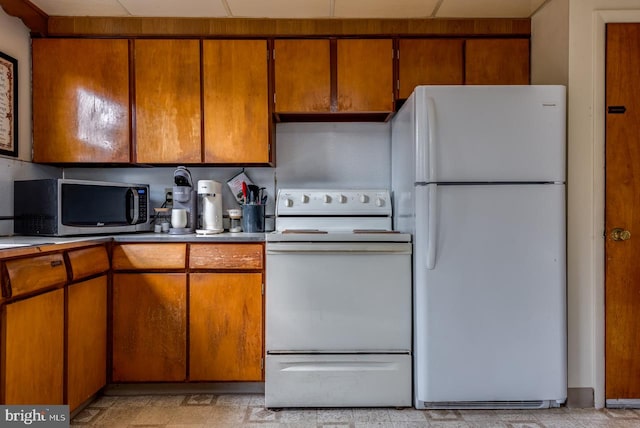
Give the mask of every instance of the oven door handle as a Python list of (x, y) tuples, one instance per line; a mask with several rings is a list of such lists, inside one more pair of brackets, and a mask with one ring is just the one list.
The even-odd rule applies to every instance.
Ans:
[(267, 243), (266, 250), (266, 254), (324, 254), (329, 253), (360, 254), (412, 254), (412, 248), (410, 243), (331, 243), (317, 242), (315, 243)]

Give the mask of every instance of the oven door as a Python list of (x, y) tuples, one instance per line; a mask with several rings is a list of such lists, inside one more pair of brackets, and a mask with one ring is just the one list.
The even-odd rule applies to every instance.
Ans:
[(268, 354), (315, 353), (409, 353), (411, 349), (411, 321), (412, 317), (411, 288), (411, 243), (329, 242), (268, 242), (267, 246), (266, 265), (266, 350)]

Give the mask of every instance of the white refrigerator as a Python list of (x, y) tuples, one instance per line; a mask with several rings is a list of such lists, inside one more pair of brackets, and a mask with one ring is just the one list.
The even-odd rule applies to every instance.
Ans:
[(414, 402), (416, 408), (532, 408), (555, 406), (565, 401), (567, 392), (565, 165), (566, 117), (564, 86), (419, 86), (394, 117), (392, 124), (392, 181), (395, 229), (413, 234)]

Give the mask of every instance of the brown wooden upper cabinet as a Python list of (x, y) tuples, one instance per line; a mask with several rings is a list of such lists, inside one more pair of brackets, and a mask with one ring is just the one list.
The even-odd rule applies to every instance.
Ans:
[(204, 148), (204, 163), (267, 163), (272, 161), (269, 138), (271, 122), (269, 114), (267, 40), (204, 40), (203, 45)]
[(33, 151), (33, 162), (50, 163), (128, 163), (130, 158), (129, 60), (128, 41), (111, 39), (34, 39), (32, 43)]
[(464, 41), (460, 39), (399, 39), (398, 67), (398, 99), (407, 98), (417, 85), (460, 85), (464, 83)]
[(330, 40), (275, 40), (274, 44), (275, 90), (275, 110), (279, 112), (329, 112), (331, 107), (331, 83)]
[(141, 163), (201, 163), (201, 98), (200, 75), (200, 40), (164, 40), (134, 40), (135, 87), (135, 134), (136, 162)]
[(334, 40), (324, 39), (318, 40), (274, 40), (275, 58), (275, 112), (317, 113), (338, 112), (364, 112), (391, 111), (393, 103), (393, 58), (392, 39), (342, 39)]
[(521, 84), (526, 85), (530, 83), (529, 75), (530, 71), (529, 60), (529, 39), (470, 39), (465, 41), (465, 83), (469, 85), (490, 85), (495, 84), (512, 85)]

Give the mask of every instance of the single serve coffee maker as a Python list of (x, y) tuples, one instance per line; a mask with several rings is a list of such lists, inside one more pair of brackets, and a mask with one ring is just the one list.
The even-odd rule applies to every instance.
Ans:
[(177, 235), (184, 234), (192, 234), (195, 230), (197, 214), (197, 202), (196, 191), (193, 187), (191, 175), (188, 169), (183, 166), (179, 166), (174, 172), (174, 185), (172, 189), (173, 195), (173, 207), (171, 213), (171, 227), (168, 233)]
[(198, 227), (195, 232), (198, 234), (214, 234), (224, 232), (223, 224), (222, 207), (222, 184), (216, 181), (210, 180), (199, 180), (197, 184), (198, 204)]

